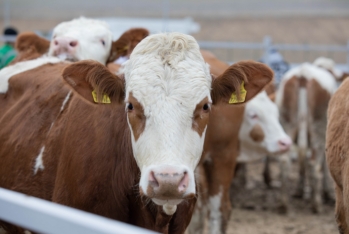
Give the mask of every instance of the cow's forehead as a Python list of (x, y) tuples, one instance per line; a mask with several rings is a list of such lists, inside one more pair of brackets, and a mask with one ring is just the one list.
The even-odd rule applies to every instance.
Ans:
[(254, 98), (249, 102), (246, 105), (246, 113), (248, 114), (251, 112), (257, 114), (264, 115), (268, 117), (274, 116), (278, 117), (278, 110), (276, 104), (273, 103), (270, 99), (265, 91), (263, 91)]
[(85, 37), (109, 37), (107, 38), (111, 40), (112, 36), (112, 34), (108, 26), (105, 22), (98, 20), (81, 17), (67, 22), (63, 22), (56, 26), (53, 31), (53, 36), (57, 36), (56, 35), (60, 36), (64, 35), (65, 36), (69, 36), (73, 37), (78, 35), (82, 35)]
[(169, 33), (167, 34), (157, 34), (145, 39), (137, 45), (125, 67), (126, 91), (127, 96), (131, 91), (133, 96), (139, 100), (143, 106), (150, 106), (161, 101), (170, 102), (179, 102), (183, 105), (191, 108), (204, 98), (208, 97), (211, 102), (210, 89), (212, 80), (210, 75), (208, 66), (204, 61), (200, 53), (198, 44), (192, 36), (176, 33)]

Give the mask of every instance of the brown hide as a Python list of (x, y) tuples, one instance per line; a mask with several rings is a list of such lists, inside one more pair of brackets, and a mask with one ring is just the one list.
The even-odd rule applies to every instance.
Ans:
[(214, 76), (218, 76), (224, 73), (225, 71), (229, 66), (227, 63), (223, 62), (216, 58), (216, 56), (210, 52), (206, 50), (200, 50), (201, 53), (206, 63), (208, 63), (210, 66), (210, 71)]
[[(296, 77), (291, 77), (286, 83), (284, 87), (284, 89), (282, 107), (280, 110), (280, 116), (287, 122), (288, 122), (293, 125), (296, 126), (297, 122), (297, 115), (293, 113), (298, 113), (297, 108), (298, 110), (298, 93), (299, 85), (297, 81), (299, 79)], [(294, 140), (295, 134), (294, 136), (295, 133), (291, 136)]]
[[(97, 214), (164, 233), (183, 233), (191, 217), (192, 211), (195, 205), (196, 198), (189, 199), (178, 205), (176, 214), (169, 216), (163, 213), (162, 208), (140, 196), (138, 186), (140, 173), (132, 154), (130, 139), (130, 133), (127, 123), (124, 104), (119, 102), (117, 98), (110, 104), (91, 104), (74, 91), (70, 90), (60, 75), (67, 65), (65, 62), (60, 64), (46, 65), (18, 74), (10, 79), (9, 90), (5, 95), (0, 95), (0, 156), (1, 160), (0, 169), (0, 186), (9, 189)], [(43, 155), (44, 170), (39, 170), (34, 174), (35, 161), (44, 145)], [(22, 229), (1, 222), (1, 226), (11, 233), (23, 233)], [(61, 113), (62, 104), (69, 92), (72, 92), (70, 98)], [(71, 75), (75, 73), (66, 69), (66, 74)], [(108, 91), (104, 87), (100, 92)]]
[(207, 198), (217, 195), (220, 192), (222, 192), (221, 206), (220, 207), (222, 214), (222, 222), (221, 231), (224, 233), (227, 227), (227, 224), (229, 220), (231, 209), (231, 205), (229, 197), (229, 190), (231, 182), (233, 178), (236, 164), (236, 160), (239, 154), (239, 144), (238, 133), (243, 120), (244, 110), (244, 105), (226, 105), (224, 102), (213, 106), (207, 130), (204, 146), (204, 150), (201, 164), (202, 163), (205, 169), (205, 173), (208, 186), (208, 191)]
[(108, 59), (107, 63), (115, 61), (117, 59), (122, 56), (130, 56), (133, 50), (139, 42), (149, 35), (149, 31), (143, 28), (132, 28), (121, 35), (119, 39), (117, 41), (113, 42), (109, 59)]
[(50, 45), (50, 41), (49, 41), (44, 38), (40, 37), (34, 33), (30, 32), (24, 32), (26, 33), (21, 33), (17, 38), (16, 40), (15, 47), (18, 53), (18, 54), (14, 60), (11, 64), (12, 64), (23, 61), (35, 59), (39, 57), (48, 52), (49, 47)]
[(349, 107), (348, 109), (349, 98), (348, 94), (349, 90), (349, 80), (346, 79), (332, 97), (329, 104), (328, 113), (328, 124), (326, 134), (326, 154), (328, 166), (336, 185), (336, 202), (335, 215), (340, 234), (341, 233), (349, 233), (349, 212), (348, 208), (349, 202), (348, 198), (349, 196), (349, 162), (348, 158), (349, 146), (347, 142), (348, 140), (349, 127), (348, 123)]
[[(231, 212), (231, 205), (229, 195), (229, 189), (233, 178), (236, 165), (236, 160), (239, 154), (239, 142), (238, 135), (243, 119), (245, 105), (228, 104), (228, 99), (215, 99), (215, 94), (223, 95), (224, 94), (232, 94), (224, 86), (231, 82), (226, 78), (231, 77), (238, 77), (246, 82), (245, 87), (249, 89), (246, 99), (249, 100), (272, 82), (273, 72), (266, 66), (262, 64), (250, 61), (243, 61), (227, 67), (223, 71), (224, 63), (215, 58), (208, 58), (207, 54), (201, 51), (206, 62), (210, 64), (211, 73), (219, 76), (213, 81), (213, 86), (223, 78), (220, 84), (220, 91), (213, 92), (213, 104), (205, 139), (203, 155), (198, 167), (200, 169), (199, 173), (206, 178), (200, 178), (199, 190), (200, 206), (196, 209), (203, 209), (203, 206), (207, 206), (208, 198), (216, 195), (222, 193), (220, 209), (222, 216), (222, 222), (220, 228), (222, 233), (225, 233)], [(199, 223), (197, 227), (194, 227), (197, 224), (192, 224), (194, 229), (202, 228), (203, 223)]]

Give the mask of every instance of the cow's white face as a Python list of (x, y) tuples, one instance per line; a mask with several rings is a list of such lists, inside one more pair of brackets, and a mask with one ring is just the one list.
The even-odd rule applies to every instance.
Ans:
[(129, 126), (132, 134), (132, 144), (134, 156), (141, 171), (140, 188), (141, 193), (151, 198), (157, 205), (163, 205), (166, 213), (175, 212), (172, 208), (185, 198), (195, 194), (194, 170), (198, 163), (201, 156), (211, 103), (210, 90), (212, 81), (208, 67), (201, 56), (197, 42), (190, 36), (177, 33), (152, 35), (141, 41), (134, 50), (125, 66), (126, 96), (125, 100)]
[(54, 28), (51, 42), (49, 50), (49, 55), (58, 57), (65, 60), (77, 61), (89, 59), (95, 60), (103, 64), (105, 64), (109, 56), (112, 42), (112, 34), (106, 23), (98, 20), (82, 18), (75, 19), (71, 21), (61, 23)]
[(247, 145), (249, 149), (253, 149), (264, 152), (264, 153), (275, 154), (281, 153), (287, 151), (290, 147), (292, 143), (290, 137), (286, 134), (281, 125), (279, 121), (279, 113), (276, 104), (272, 102), (264, 91), (258, 95), (246, 104), (243, 123), (240, 130), (239, 134), (239, 138), (243, 144)]

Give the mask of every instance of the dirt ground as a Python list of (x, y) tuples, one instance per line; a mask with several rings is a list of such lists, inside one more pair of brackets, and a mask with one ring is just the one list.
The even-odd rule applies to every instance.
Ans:
[[(299, 200), (290, 196), (290, 211), (287, 215), (279, 214), (277, 207), (278, 201), (280, 181), (278, 180), (279, 172), (278, 162), (276, 161), (271, 163), (272, 179), (273, 177), (272, 188), (270, 189), (264, 184), (262, 174), (264, 166), (263, 161), (247, 165), (247, 183), (246, 187), (235, 190), (233, 201), (233, 208), (227, 233), (232, 234), (323, 234), (327, 234), (338, 233), (337, 226), (334, 217), (334, 205), (324, 205), (322, 213), (316, 215), (312, 213), (309, 199)], [(291, 195), (295, 192), (297, 180), (297, 164), (293, 163), (289, 182), (290, 188), (289, 194)]]

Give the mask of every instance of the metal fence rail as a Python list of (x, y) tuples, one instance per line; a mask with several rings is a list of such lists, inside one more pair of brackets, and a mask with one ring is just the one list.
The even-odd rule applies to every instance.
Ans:
[(4, 221), (8, 222), (39, 233), (62, 234), (78, 234), (76, 233), (93, 234), (119, 233), (122, 234), (137, 234), (142, 233), (147, 234), (155, 233), (148, 230), (143, 229), (120, 222), (86, 212), (61, 205), (37, 198), (29, 196), (16, 192), (1, 188), (0, 189), (0, 219)]
[[(257, 51), (259, 52), (254, 54), (248, 58), (257, 60), (261, 58), (262, 54), (263, 56), (271, 54), (267, 52), (273, 48), (279, 51), (283, 54), (287, 52), (301, 52), (307, 54), (312, 53), (316, 53), (317, 57), (321, 55), (326, 57), (328, 53), (335, 53), (346, 59), (343, 59), (338, 63), (339, 67), (345, 68), (349, 69), (349, 40), (347, 45), (319, 45), (297, 44), (273, 44), (270, 36), (266, 36), (263, 41), (259, 43), (235, 42), (228, 42), (206, 41), (198, 41), (201, 48), (212, 50), (220, 50), (221, 54), (219, 54), (219, 51), (216, 52), (218, 57), (226, 61), (233, 62), (241, 59), (235, 57), (237, 56), (230, 55), (239, 51), (247, 51), (245, 50), (253, 51)], [(303, 58), (301, 62), (312, 62), (310, 58), (312, 56), (304, 56), (308, 58)], [(295, 64), (300, 63), (290, 59), (289, 61), (291, 64)], [(228, 52), (229, 49), (231, 53), (227, 56)], [(335, 58), (331, 58), (335, 60)]]
[[(340, 61), (337, 65), (342, 69), (349, 71), (349, 40), (347, 45), (320, 45), (298, 44), (285, 44), (277, 43), (273, 44), (272, 37), (266, 36), (262, 42), (251, 43), (247, 42), (232, 42), (210, 41), (199, 41), (200, 48), (214, 50), (217, 57), (230, 63), (238, 61), (242, 59), (252, 59), (257, 60), (266, 55), (268, 56), (268, 52), (272, 47), (284, 55), (285, 59), (292, 65), (296, 65), (302, 62), (311, 62), (315, 58), (321, 56), (328, 56), (336, 61), (336, 57), (341, 57)], [(251, 54), (246, 58), (241, 58), (238, 56), (233, 56), (239, 51), (246, 51), (242, 53), (254, 52), (251, 56)], [(287, 56), (287, 53), (291, 53), (294, 52), (303, 53), (302, 59), (296, 61), (295, 56)], [(0, 42), (9, 41), (15, 41), (16, 37), (10, 36), (5, 37), (0, 35)], [(267, 61), (268, 57), (266, 57)]]

